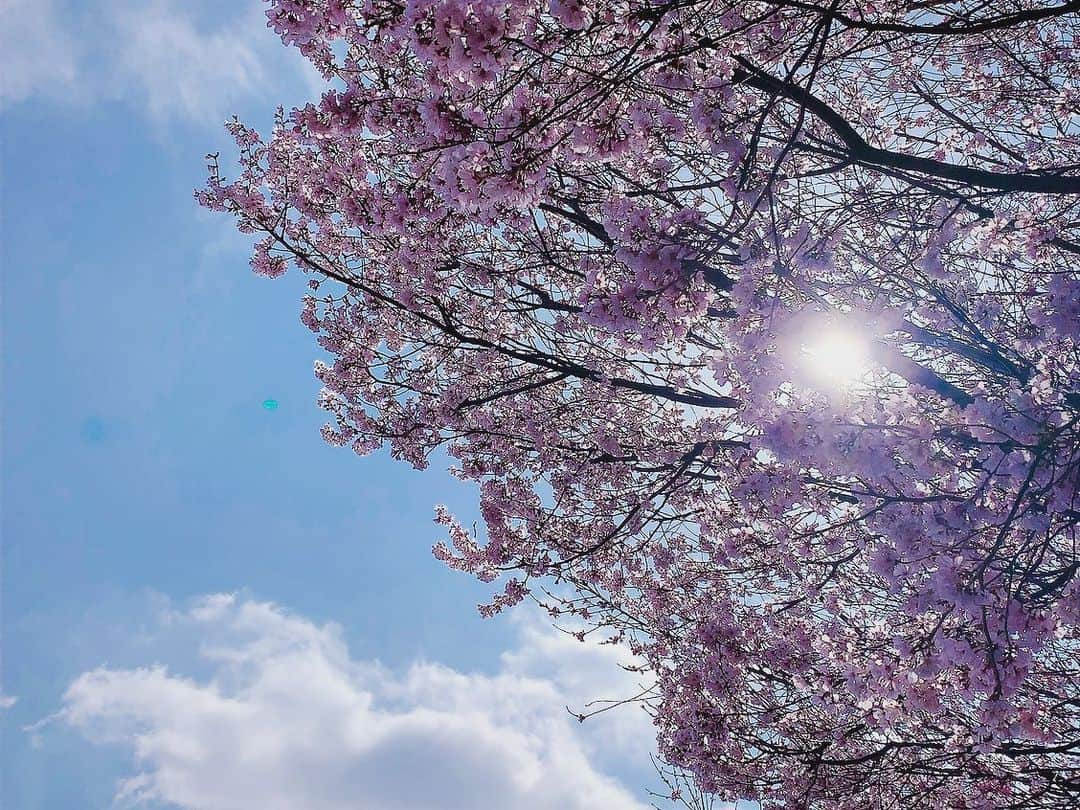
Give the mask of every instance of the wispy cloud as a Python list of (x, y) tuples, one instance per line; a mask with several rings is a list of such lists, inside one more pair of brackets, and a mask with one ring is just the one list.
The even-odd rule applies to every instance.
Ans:
[(374, 661), (353, 660), (335, 625), (320, 626), (271, 604), (221, 595), (201, 599), (190, 611), (172, 614), (161, 632), (186, 634), (195, 631), (204, 638), (200, 665), (210, 668), (200, 680), (161, 668), (99, 669), (82, 674), (69, 686), (56, 719), (85, 733), (90, 739), (130, 744), (139, 770), (122, 783), (118, 798), (134, 803), (159, 801), (201, 810), (235, 810), (257, 807), (269, 810), (391, 810), (580, 809), (645, 810), (627, 789), (602, 771), (603, 747), (566, 713), (564, 704), (603, 693), (627, 696), (634, 688), (630, 675), (619, 681), (616, 652), (578, 644), (530, 622), (520, 623), (520, 646), (504, 655), (499, 671), (491, 675), (458, 671), (435, 663), (417, 661), (404, 672), (391, 671)]
[[(270, 61), (261, 45), (275, 45), (258, 13), (258, 4), (250, 6), (253, 13), (246, 13), (224, 26), (200, 29), (181, 4), (160, 1), (127, 6), (114, 6), (110, 20), (118, 44), (113, 61), (108, 67), (109, 90), (121, 96), (137, 100), (157, 122), (179, 117), (206, 124), (218, 124), (244, 97), (252, 95), (267, 81)], [(281, 57), (289, 55), (278, 42)]]
[(208, 4), (175, 0), (119, 0), (94, 8), (81, 3), (61, 3), (54, 0), (0, 0), (0, 77), (0, 107), (36, 98), (81, 107), (106, 100), (123, 101), (161, 125), (181, 121), (217, 126), (248, 100), (274, 101), (283, 88), (314, 90), (322, 83), (312, 67), (267, 29), (262, 3), (257, 0), (225, 4)]
[(77, 78), (75, 43), (69, 35), (53, 0), (0, 0), (0, 108), (42, 92), (61, 92), (66, 88), (72, 88)]

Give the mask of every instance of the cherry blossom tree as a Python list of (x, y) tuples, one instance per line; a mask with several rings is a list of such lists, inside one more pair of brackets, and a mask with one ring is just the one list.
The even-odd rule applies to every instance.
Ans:
[(647, 696), (664, 761), (690, 775), (695, 789), (781, 808), (1073, 808), (1080, 799), (1080, 500), (1080, 1), (1044, 0), (271, 0), (268, 24), (323, 72), (329, 87), (316, 103), (279, 115), (268, 138), (234, 121), (241, 169), (227, 180), (214, 157), (201, 204), (233, 214), (241, 231), (257, 235), (251, 266), (273, 278), (292, 265), (310, 277), (302, 317), (330, 358), (317, 366), (328, 441), (366, 454), (382, 447), (419, 469), (441, 448), (478, 488), (484, 527), (471, 531), (440, 509), (447, 536), (435, 556), (500, 587), (486, 613), (530, 597), (642, 655), (656, 684)]

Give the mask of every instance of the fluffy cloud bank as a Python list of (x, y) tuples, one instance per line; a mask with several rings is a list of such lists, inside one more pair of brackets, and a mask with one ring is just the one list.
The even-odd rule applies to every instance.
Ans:
[[(628, 789), (602, 771), (604, 757), (640, 754), (649, 740), (648, 724), (634, 707), (621, 707), (616, 725), (578, 724), (563, 707), (597, 695), (624, 697), (633, 692), (636, 680), (619, 676), (615, 650), (585, 646), (534, 624), (521, 624), (521, 646), (503, 656), (496, 675), (465, 673), (424, 661), (396, 674), (375, 662), (352, 659), (335, 625), (319, 626), (271, 604), (221, 595), (201, 599), (190, 611), (170, 615), (166, 632), (200, 632), (205, 677), (195, 680), (159, 667), (93, 670), (80, 675), (67, 690), (57, 720), (78, 729), (94, 741), (126, 743), (132, 747), (138, 771), (120, 784), (118, 800), (134, 803), (159, 801), (201, 810), (365, 810), (503, 810), (645, 809)], [(624, 743), (608, 749), (614, 735)]]

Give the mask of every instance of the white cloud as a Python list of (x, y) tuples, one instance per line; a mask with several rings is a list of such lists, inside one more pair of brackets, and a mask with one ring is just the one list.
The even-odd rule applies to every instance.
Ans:
[(77, 76), (74, 44), (60, 20), (53, 0), (0, 0), (0, 107), (23, 99), (49, 88), (61, 88), (73, 84)]
[(16, 696), (5, 695), (0, 692), (0, 711), (12, 708), (17, 703), (18, 699)]
[(280, 101), (279, 93), (312, 93), (322, 88), (322, 81), (312, 67), (267, 28), (262, 3), (256, 0), (225, 4), (172, 0), (114, 0), (93, 9), (94, 4), (72, 3), (59, 5), (52, 0), (0, 0), (0, 45), (1, 107), (36, 96), (79, 107), (109, 99), (127, 102), (160, 124), (182, 121), (218, 126), (247, 100)]
[(250, 6), (251, 11), (226, 26), (210, 30), (200, 29), (180, 4), (160, 0), (154, 2), (114, 6), (109, 18), (117, 46), (108, 69), (109, 88), (119, 96), (137, 100), (156, 121), (184, 118), (200, 123), (219, 124), (240, 100), (256, 91), (267, 79), (268, 70), (257, 46), (273, 39), (265, 29), (265, 18), (260, 19), (258, 4)]
[[(170, 614), (161, 632), (187, 634), (194, 629), (203, 637), (202, 664), (210, 668), (202, 680), (185, 677), (161, 667), (99, 669), (82, 674), (69, 686), (56, 719), (82, 731), (90, 740), (130, 744), (139, 770), (120, 785), (118, 799), (132, 803), (160, 801), (198, 810), (295, 810), (503, 810), (569, 810), (589, 808), (644, 810), (645, 805), (602, 769), (606, 756), (610, 762), (641, 743), (604, 750), (614, 727), (590, 721), (580, 727), (563, 705), (611, 689), (621, 698), (633, 690), (633, 678), (618, 679), (614, 652), (563, 639), (531, 622), (522, 622), (519, 648), (504, 655), (499, 671), (492, 675), (463, 672), (421, 661), (398, 673), (373, 662), (352, 660), (336, 625), (320, 626), (265, 603), (219, 595), (203, 599), (187, 612)], [(642, 712), (626, 706), (603, 717)]]
[[(560, 694), (571, 710), (592, 715), (583, 727), (590, 740), (624, 760), (646, 762), (655, 748), (656, 731), (650, 716), (637, 704), (612, 705), (640, 696), (653, 681), (642, 674), (629, 672), (624, 667), (639, 664), (624, 647), (597, 643), (591, 639), (583, 644), (569, 633), (557, 631), (539, 614), (520, 611), (510, 616), (517, 625), (519, 637), (517, 646), (501, 655), (502, 667), (508, 672), (546, 679), (558, 685)], [(602, 717), (592, 713), (604, 711)]]

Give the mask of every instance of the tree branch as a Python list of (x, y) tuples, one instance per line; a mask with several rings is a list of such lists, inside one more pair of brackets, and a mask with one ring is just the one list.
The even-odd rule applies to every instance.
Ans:
[(813, 114), (834, 132), (846, 148), (846, 153), (853, 161), (870, 167), (879, 166), (916, 172), (977, 187), (1013, 192), (1056, 194), (1080, 194), (1080, 177), (1058, 174), (1003, 173), (890, 151), (872, 146), (835, 110), (824, 101), (798, 85), (775, 77), (755, 66), (744, 58), (736, 56), (735, 61), (743, 68), (734, 70), (733, 77), (735, 83), (745, 84), (791, 101)]

